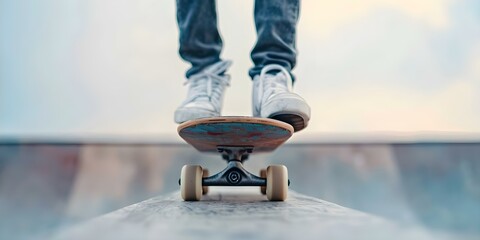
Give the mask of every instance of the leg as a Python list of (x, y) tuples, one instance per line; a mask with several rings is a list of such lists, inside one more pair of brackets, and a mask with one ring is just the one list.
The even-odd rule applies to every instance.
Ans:
[(199, 72), (204, 68), (217, 62), (220, 61), (220, 53), (222, 49), (222, 40), (217, 28), (217, 17), (215, 0), (177, 0), (177, 18), (179, 29), (179, 54), (184, 60), (190, 62), (192, 66), (186, 73), (187, 78)]
[(190, 120), (200, 118), (220, 116), (223, 102), (223, 98), (224, 92), (230, 81), (230, 77), (225, 73), (231, 64), (231, 61), (220, 61), (220, 55), (222, 48), (222, 41), (217, 29), (216, 0), (177, 0), (177, 19), (180, 32), (179, 41), (179, 54), (185, 60), (191, 63), (192, 67), (186, 72), (189, 87), (186, 100), (179, 106), (175, 112), (174, 117), (175, 122), (180, 123)]
[(255, 0), (255, 23), (257, 31), (257, 42), (252, 51), (251, 56), (254, 63), (254, 67), (250, 69), (249, 74), (253, 81), (252, 105), (253, 116), (257, 117), (270, 118), (286, 122), (293, 126), (294, 131), (300, 131), (306, 127), (310, 118), (310, 108), (304, 99), (293, 91), (292, 87), (294, 78), (291, 72), (296, 63), (296, 27), (299, 15), (299, 0)]
[(251, 53), (251, 57), (255, 66), (249, 70), (249, 74), (252, 79), (257, 75), (259, 75), (263, 67), (270, 64), (276, 64), (280, 65), (290, 72), (295, 67), (296, 61), (296, 47), (295, 43), (296, 33), (296, 27), (299, 15), (299, 0), (256, 0), (254, 14), (257, 33), (257, 42)]

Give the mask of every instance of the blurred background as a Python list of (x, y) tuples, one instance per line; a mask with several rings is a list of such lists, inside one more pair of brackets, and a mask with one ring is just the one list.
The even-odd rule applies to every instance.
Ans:
[[(294, 88), (312, 105), (312, 119), (308, 128), (297, 134), (283, 147), (272, 154), (256, 157), (264, 160), (247, 162), (247, 168), (255, 171), (269, 163), (283, 163), (289, 167), (293, 190), (401, 222), (425, 227), (430, 230), (477, 236), (480, 231), (480, 53), (480, 2), (475, 0), (347, 0), (329, 1), (302, 1), (297, 40), (298, 64), (294, 72), (298, 80)], [(224, 165), (216, 156), (200, 155), (177, 136), (172, 113), (185, 97), (184, 73), (190, 66), (178, 57), (178, 33), (175, 15), (175, 1), (145, 0), (20, 1), (0, 0), (0, 239), (46, 234), (62, 226), (91, 218), (152, 196), (178, 190), (177, 180), (181, 166), (187, 163), (200, 163), (216, 171)], [(252, 65), (249, 54), (255, 42), (252, 0), (217, 0), (219, 26), (224, 42), (223, 58), (233, 60), (231, 86), (227, 91), (223, 114), (228, 115), (251, 115), (251, 83), (246, 73)]]

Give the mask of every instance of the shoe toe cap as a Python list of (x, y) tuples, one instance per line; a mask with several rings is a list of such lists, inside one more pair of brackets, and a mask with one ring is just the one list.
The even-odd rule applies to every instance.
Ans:
[(176, 110), (174, 115), (174, 119), (176, 123), (182, 123), (190, 120), (202, 118), (215, 117), (220, 115), (209, 102), (193, 102), (184, 105), (180, 107)]
[(269, 117), (273, 115), (283, 114), (286, 113), (291, 114), (295, 114), (301, 116), (307, 122), (310, 118), (310, 108), (306, 101), (298, 95), (294, 93), (286, 93), (280, 94), (271, 98), (262, 105), (261, 110), (261, 117)]
[(192, 111), (198, 110), (203, 111), (212, 111), (212, 112), (216, 111), (212, 104), (210, 102), (206, 101), (198, 101), (194, 102), (191, 102), (184, 105), (180, 108), (188, 109)]

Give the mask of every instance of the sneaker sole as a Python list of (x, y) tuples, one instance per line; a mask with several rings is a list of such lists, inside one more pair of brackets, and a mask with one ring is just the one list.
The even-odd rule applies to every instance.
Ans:
[(294, 128), (294, 132), (297, 132), (305, 128), (306, 128), (307, 125), (304, 119), (304, 118), (299, 115), (293, 114), (283, 113), (285, 114), (279, 114), (271, 116), (269, 118), (277, 120), (288, 123), (289, 124)]

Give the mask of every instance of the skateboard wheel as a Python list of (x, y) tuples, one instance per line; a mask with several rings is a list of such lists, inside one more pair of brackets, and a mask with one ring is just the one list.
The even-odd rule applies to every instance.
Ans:
[[(202, 179), (203, 178), (205, 178), (209, 176), (209, 172), (208, 169), (203, 169)], [(202, 194), (205, 195), (208, 193), (208, 188), (209, 190), (208, 186), (202, 186)]]
[(195, 165), (184, 165), (181, 171), (181, 194), (182, 198), (186, 201), (197, 201), (201, 199), (202, 193), (202, 179), (203, 171), (201, 166)]
[(266, 191), (267, 199), (271, 201), (283, 201), (287, 198), (288, 186), (288, 173), (287, 168), (283, 165), (271, 165), (266, 169), (267, 175), (267, 182)]
[[(267, 170), (265, 169), (261, 169), (260, 172), (260, 177), (263, 178), (267, 178)], [(266, 193), (266, 186), (261, 186), (260, 189), (261, 192), (264, 196)]]

